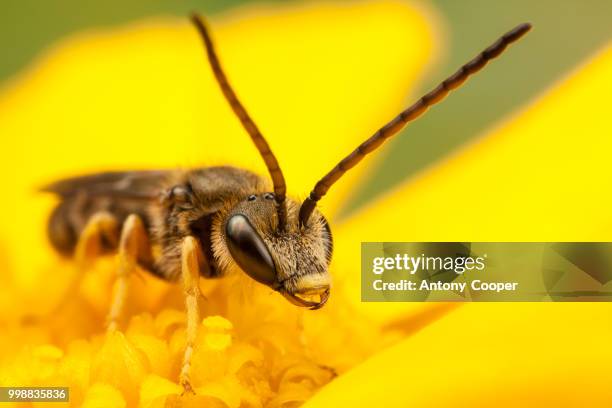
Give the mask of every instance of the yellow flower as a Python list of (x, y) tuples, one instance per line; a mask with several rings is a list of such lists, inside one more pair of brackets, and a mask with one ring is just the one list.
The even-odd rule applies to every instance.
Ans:
[[(307, 314), (241, 275), (200, 283), (206, 299), (192, 366), (192, 381), (197, 396), (179, 396), (181, 388), (176, 384), (185, 342), (182, 289), (145, 274), (133, 277), (125, 331), (103, 335), (116, 259), (102, 258), (88, 272), (79, 293), (59, 315), (44, 317), (62, 297), (76, 266), (52, 253), (43, 230), (54, 198), (35, 194), (36, 187), (68, 175), (112, 169), (202, 166), (223, 163), (248, 168), (266, 174), (260, 158), (213, 81), (199, 36), (186, 19), (145, 22), (108, 33), (91, 33), (71, 39), (48, 54), (33, 68), (8, 86), (0, 98), (0, 134), (11, 136), (3, 140), (3, 181), (13, 197), (0, 203), (0, 250), (3, 254), (7, 299), (1, 318), (9, 333), (2, 342), (0, 380), (3, 385), (69, 385), (72, 405), (98, 406), (106, 400), (109, 406), (187, 406), (206, 403), (224, 406), (290, 406), (304, 401), (334, 377), (349, 369), (397, 336), (384, 334), (344, 304), (340, 287), (324, 310)], [(392, 1), (357, 3), (349, 7), (341, 3), (319, 3), (301, 7), (253, 8), (212, 21), (219, 54), (236, 90), (274, 148), (287, 179), (290, 192), (302, 197), (331, 165), (404, 106), (404, 98), (436, 52), (428, 11)], [(365, 172), (365, 166), (352, 173), (324, 203), (322, 209), (332, 220), (341, 200)], [(52, 347), (55, 353), (30, 353), (33, 347)], [(17, 355), (5, 350), (24, 350)]]
[[(462, 151), (362, 210), (339, 228), (338, 234), (350, 236), (352, 242), (367, 241), (492, 241), (610, 241), (612, 237), (612, 176), (609, 155), (612, 150), (612, 126), (607, 116), (607, 100), (612, 90), (612, 47), (611, 43), (589, 62), (513, 117), (494, 128)], [(330, 384), (304, 406), (311, 408), (344, 405), (371, 406), (384, 401), (387, 407), (419, 406), (424, 407), (554, 406), (559, 407), (594, 406), (608, 407), (612, 402), (612, 393), (608, 385), (612, 377), (607, 368), (612, 361), (612, 351), (609, 346), (612, 335), (610, 303), (502, 303), (466, 304), (448, 316), (433, 323), (393, 347), (375, 356)], [(348, 297), (360, 311), (380, 320), (388, 321), (406, 314), (410, 304), (359, 304), (359, 283), (350, 288)], [(338, 242), (336, 261), (345, 266), (334, 273), (359, 269), (359, 257), (345, 248), (350, 242)], [(404, 319), (411, 324), (416, 320)]]
[[(107, 169), (189, 166), (229, 163), (265, 173), (262, 162), (214, 84), (197, 33), (184, 21), (149, 21), (109, 33), (92, 33), (69, 40), (6, 88), (0, 98), (0, 132), (3, 136), (2, 181), (11, 198), (0, 203), (0, 249), (3, 271), (0, 353), (0, 385), (69, 385), (72, 406), (219, 407), (290, 407), (308, 400), (306, 406), (484, 406), (510, 404), (576, 406), (610, 406), (611, 329), (608, 304), (472, 304), (459, 307), (442, 304), (364, 304), (360, 302), (359, 245), (361, 241), (609, 240), (612, 229), (612, 193), (602, 187), (612, 172), (605, 162), (612, 143), (603, 100), (612, 90), (612, 49), (607, 50), (525, 110), (455, 156), (338, 224), (332, 220), (339, 203), (369, 167), (366, 163), (354, 170), (323, 203), (322, 211), (331, 216), (336, 246), (332, 268), (335, 288), (327, 307), (313, 313), (294, 308), (279, 296), (241, 276), (200, 283), (206, 298), (193, 361), (192, 379), (196, 396), (182, 396), (177, 382), (185, 338), (182, 290), (145, 274), (132, 277), (126, 330), (104, 335), (103, 321), (108, 305), (116, 260), (111, 257), (97, 261), (64, 313), (37, 322), (31, 315), (44, 316), (62, 295), (75, 264), (57, 257), (47, 244), (43, 229), (53, 198), (35, 195), (35, 187), (65, 175)], [(393, 1), (350, 4), (321, 3), (272, 11), (257, 7), (213, 21), (217, 47), (236, 90), (272, 145), (286, 175), (291, 192), (303, 196), (334, 163), (403, 107), (405, 94), (435, 54), (430, 12)]]

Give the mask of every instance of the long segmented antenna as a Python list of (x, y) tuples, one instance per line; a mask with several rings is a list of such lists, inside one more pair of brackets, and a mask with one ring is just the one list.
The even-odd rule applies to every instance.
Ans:
[(237, 97), (230, 84), (222, 68), (217, 55), (210, 35), (202, 18), (196, 14), (192, 14), (191, 19), (194, 24), (197, 28), (202, 38), (205, 45), (209, 62), (216, 79), (225, 97), (234, 112), (240, 120), (243, 126), (250, 136), (263, 159), (273, 182), (275, 196), (275, 200), (277, 204), (279, 221), (279, 229), (283, 229), (286, 223), (286, 209), (285, 205), (286, 189), (286, 183), (278, 162), (265, 139)]
[(422, 97), (414, 104), (402, 112), (390, 122), (381, 128), (372, 136), (360, 145), (350, 154), (343, 159), (315, 185), (315, 187), (301, 205), (299, 214), (300, 224), (305, 226), (317, 203), (328, 191), (332, 185), (342, 177), (344, 173), (356, 165), (368, 154), (375, 150), (389, 138), (397, 133), (409, 122), (414, 120), (424, 113), (428, 108), (444, 99), (450, 91), (457, 88), (471, 75), (483, 68), (488, 62), (501, 54), (508, 45), (516, 41), (529, 31), (532, 27), (528, 22), (516, 27), (502, 36), (494, 43), (469, 62), (464, 65), (456, 72), (441, 83), (433, 90)]

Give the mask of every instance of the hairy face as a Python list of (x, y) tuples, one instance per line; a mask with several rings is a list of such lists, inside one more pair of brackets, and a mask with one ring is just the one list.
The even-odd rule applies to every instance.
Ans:
[(329, 296), (330, 280), (328, 269), (332, 251), (332, 236), (327, 222), (319, 212), (315, 212), (304, 227), (299, 226), (298, 218), (299, 204), (291, 199), (286, 199), (287, 221), (284, 230), (278, 230), (278, 216), (273, 193), (262, 193), (249, 196), (229, 208), (221, 210), (213, 222), (214, 235), (213, 250), (217, 262), (223, 268), (239, 268), (257, 281), (277, 290), (293, 303), (300, 306), (315, 308), (321, 307)]

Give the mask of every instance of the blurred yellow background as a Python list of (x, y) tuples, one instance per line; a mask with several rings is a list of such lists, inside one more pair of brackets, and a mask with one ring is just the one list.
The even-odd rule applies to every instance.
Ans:
[[(366, 202), (373, 195), (386, 190), (450, 153), (546, 89), (600, 49), (612, 36), (609, 18), (612, 13), (612, 4), (606, 0), (556, 0), (497, 2), (482, 0), (433, 0), (429, 1), (411, 1), (414, 5), (431, 9), (436, 16), (434, 24), (438, 35), (438, 58), (424, 69), (424, 78), (411, 88), (403, 90), (406, 103), (426, 91), (500, 34), (520, 22), (531, 21), (536, 28), (527, 41), (504, 58), (504, 62), (491, 66), (474, 81), (395, 139), (384, 153), (385, 160), (363, 181), (362, 185), (345, 205), (345, 214)], [(131, 0), (127, 2), (116, 0), (83, 2), (76, 0), (59, 0), (51, 2), (32, 0), (8, 0), (3, 3), (0, 18), (0, 47), (3, 57), (0, 61), (0, 81), (7, 83), (58, 42), (78, 32), (92, 32), (120, 27), (137, 22), (174, 16), (180, 19), (195, 10), (213, 18), (240, 12), (251, 6), (263, 5), (271, 9), (309, 3), (305, 1), (209, 0)], [(358, 4), (359, 1), (343, 0), (344, 5)], [(373, 129), (360, 129), (364, 138)], [(299, 98), (299, 90), (295, 89), (294, 94)]]

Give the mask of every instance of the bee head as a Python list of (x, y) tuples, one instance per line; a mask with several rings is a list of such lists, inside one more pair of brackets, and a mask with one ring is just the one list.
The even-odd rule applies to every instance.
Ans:
[[(320, 307), (325, 303), (329, 293), (329, 279), (327, 268), (331, 256), (332, 240), (327, 222), (316, 209), (317, 204), (346, 172), (357, 165), (364, 157), (377, 149), (388, 139), (399, 132), (406, 124), (422, 115), (429, 107), (443, 100), (450, 91), (457, 88), (492, 59), (497, 57), (512, 43), (518, 40), (531, 29), (530, 23), (521, 24), (505, 34), (435, 88), (382, 127), (341, 160), (315, 184), (314, 188), (300, 206), (294, 201), (286, 198), (286, 183), (278, 161), (264, 137), (234, 92), (222, 68), (206, 24), (199, 16), (193, 15), (192, 20), (203, 40), (212, 71), (225, 97), (254, 143), (267, 168), (273, 184), (274, 192), (250, 196), (236, 207), (223, 221), (223, 229), (216, 232), (223, 233), (226, 256), (218, 256), (229, 259), (258, 281), (266, 284), (282, 293), (291, 301), (301, 306)], [(312, 295), (319, 295), (319, 303), (307, 298)]]
[(233, 263), (253, 279), (270, 287), (280, 293), (293, 304), (314, 309), (322, 307), (328, 299), (330, 288), (330, 277), (328, 271), (333, 246), (330, 228), (324, 217), (317, 211), (310, 219), (307, 225), (301, 226), (298, 219), (299, 204), (290, 198), (285, 201), (287, 218), (283, 226), (279, 227), (277, 204), (273, 193), (250, 194), (218, 219), (219, 234), (215, 234), (224, 242), (217, 242), (215, 246), (219, 262)]

